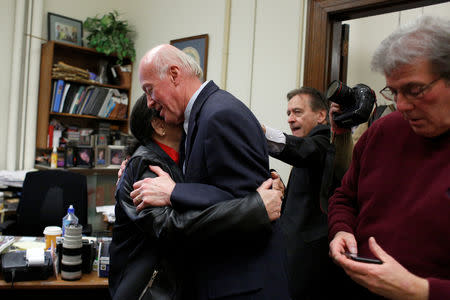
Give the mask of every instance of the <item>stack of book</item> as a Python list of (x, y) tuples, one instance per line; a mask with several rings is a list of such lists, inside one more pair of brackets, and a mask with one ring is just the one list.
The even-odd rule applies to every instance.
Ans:
[(53, 81), (53, 91), (51, 107), (52, 112), (75, 114), (88, 115), (96, 116), (106, 118), (124, 119), (127, 117), (128, 97), (126, 93), (121, 93), (116, 89), (82, 84), (59, 79)]

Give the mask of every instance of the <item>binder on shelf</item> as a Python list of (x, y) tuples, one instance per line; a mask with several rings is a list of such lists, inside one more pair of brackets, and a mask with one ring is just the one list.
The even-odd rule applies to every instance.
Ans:
[(75, 113), (77, 104), (79, 103), (80, 99), (82, 94), (85, 89), (86, 86), (82, 85), (80, 85), (76, 93), (69, 109), (68, 113)]
[(52, 83), (53, 84), (52, 89), (51, 103), (50, 110), (53, 111), (53, 110), (56, 94), (57, 80), (53, 80)]
[(92, 92), (90, 93), (89, 97), (86, 98), (85, 103), (80, 114), (87, 115), (95, 100), (94, 99), (96, 98), (100, 88), (93, 86)]
[(89, 101), (89, 99), (91, 96), (93, 92), (95, 87), (93, 86), (89, 86), (86, 88), (86, 92), (85, 95), (80, 104), (80, 105), (77, 110), (77, 114), (82, 114), (83, 111), (86, 105)]
[(94, 106), (91, 112), (91, 115), (97, 116), (98, 115), (100, 110), (102, 107), (104, 102), (106, 102), (106, 99), (109, 94), (110, 89), (108, 88), (102, 88), (100, 92), (99, 93)]
[(67, 94), (70, 88), (71, 84), (72, 83), (66, 82), (68, 83), (65, 83), (62, 96), (61, 98), (61, 102), (59, 108), (57, 112), (62, 112), (63, 110), (63, 109)]
[(80, 85), (76, 83), (72, 83), (68, 91), (65, 99), (63, 108), (61, 112), (65, 113), (69, 113), (70, 111), (70, 107), (71, 107), (77, 92), (78, 92), (79, 86)]
[(64, 84), (65, 84), (64, 80), (59, 79), (57, 82), (55, 98), (54, 105), (52, 111), (55, 112), (59, 112), (59, 109), (63, 92), (64, 88)]

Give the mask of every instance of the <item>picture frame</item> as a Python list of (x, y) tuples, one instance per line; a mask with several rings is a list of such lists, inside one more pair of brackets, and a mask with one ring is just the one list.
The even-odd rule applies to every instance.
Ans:
[(124, 159), (125, 161), (125, 156), (124, 149), (125, 151), (125, 146), (113, 145), (108, 145), (108, 150), (107, 154), (108, 162), (108, 167), (120, 167), (121, 164)]
[(179, 39), (171, 40), (170, 44), (181, 50), (193, 58), (200, 66), (203, 72), (203, 81), (206, 81), (207, 75), (208, 50), (209, 38), (208, 34), (203, 34), (201, 35), (193, 36)]
[(82, 46), (83, 28), (83, 22), (75, 19), (49, 12), (48, 15), (48, 25), (47, 23), (48, 31), (48, 40), (52, 40), (71, 44), (75, 45)]
[(104, 133), (99, 133), (95, 135), (95, 146), (107, 146), (108, 144), (108, 135)]
[(92, 168), (94, 164), (94, 151), (93, 147), (77, 147), (76, 149), (75, 166), (77, 167), (88, 168)]
[(75, 151), (75, 147), (70, 146), (66, 146), (64, 153), (64, 167), (68, 168), (69, 167), (73, 167), (74, 165)]
[(108, 165), (109, 160), (108, 155), (108, 147), (106, 146), (97, 146), (95, 149), (95, 166), (98, 167), (107, 167)]

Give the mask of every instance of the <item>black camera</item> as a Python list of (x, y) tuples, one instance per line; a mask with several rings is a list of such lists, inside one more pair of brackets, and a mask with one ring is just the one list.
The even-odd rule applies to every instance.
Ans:
[(337, 126), (341, 128), (350, 128), (352, 127), (368, 121), (376, 101), (376, 97), (374, 91), (366, 85), (362, 84), (358, 84), (351, 88), (347, 86), (343, 83), (337, 80), (331, 82), (327, 89), (326, 96), (329, 101), (334, 102), (340, 105), (341, 113), (333, 113), (333, 119)]

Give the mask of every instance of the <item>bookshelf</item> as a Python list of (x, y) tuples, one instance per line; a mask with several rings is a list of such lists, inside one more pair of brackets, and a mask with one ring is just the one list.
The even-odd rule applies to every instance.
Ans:
[(41, 54), (40, 80), (38, 102), (38, 113), (36, 139), (36, 150), (42, 150), (49, 149), (47, 143), (48, 129), (50, 121), (54, 119), (71, 126), (90, 128), (97, 128), (99, 122), (107, 122), (116, 127), (124, 133), (128, 133), (128, 114), (131, 89), (131, 84), (122, 86), (109, 84), (103, 84), (89, 80), (73, 79), (65, 79), (65, 82), (82, 85), (106, 88), (114, 88), (128, 96), (128, 101), (126, 111), (124, 117), (116, 118), (110, 118), (100, 117), (93, 115), (55, 112), (52, 110), (53, 82), (61, 78), (52, 76), (52, 67), (59, 62), (87, 70), (96, 74), (99, 74), (99, 61), (105, 61), (112, 64), (118, 59), (114, 56), (108, 56), (97, 52), (93, 49), (54, 41), (50, 41), (42, 45)]

